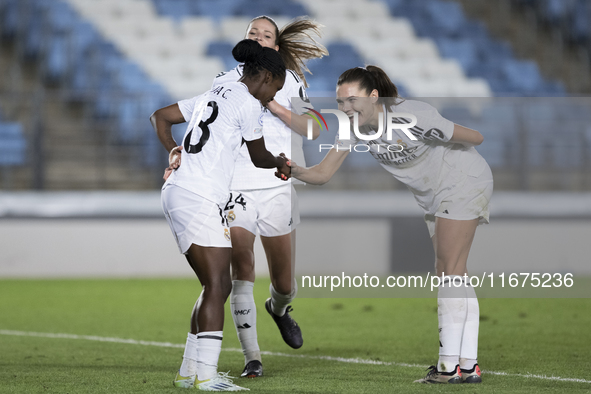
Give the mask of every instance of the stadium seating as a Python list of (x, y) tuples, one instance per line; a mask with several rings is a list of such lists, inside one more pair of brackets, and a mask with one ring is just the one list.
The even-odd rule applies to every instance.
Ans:
[(547, 82), (541, 77), (537, 64), (527, 61), (516, 59), (508, 45), (490, 37), (483, 24), (471, 20), (466, 17), (459, 3), (445, 0), (385, 0), (389, 6), (393, 16), (406, 18), (411, 21), (418, 35), (424, 37), (429, 37), (436, 42), (443, 57), (458, 59), (468, 77), (479, 77), (487, 80), (496, 95), (507, 96), (563, 96), (565, 92), (564, 88), (559, 82)]
[[(492, 38), (483, 24), (466, 16), (459, 3), (446, 0), (361, 0), (353, 2), (344, 0), (290, 0), (281, 2), (265, 0), (5, 0), (0, 3), (0, 34), (6, 39), (17, 39), (23, 57), (38, 62), (46, 82), (62, 88), (66, 100), (87, 104), (93, 118), (113, 124), (112, 142), (139, 146), (143, 149), (160, 149), (146, 119), (154, 109), (204, 91), (217, 73), (235, 67), (230, 48), (244, 36), (250, 18), (263, 14), (272, 15), (281, 27), (297, 15), (308, 14), (325, 25), (321, 42), (327, 46), (330, 56), (310, 62), (309, 91), (311, 96), (333, 96), (337, 76), (347, 68), (372, 64), (383, 67), (405, 97), (553, 96), (566, 94), (562, 84), (542, 78), (536, 63), (516, 58), (509, 43)], [(511, 141), (511, 136), (498, 130), (509, 130), (515, 118), (512, 109), (494, 105), (475, 112), (464, 108), (444, 108), (444, 115), (481, 127), (489, 140), (487, 158), (495, 167), (521, 160)], [(587, 4), (581, 0), (543, 0), (540, 10), (550, 23), (569, 26), (577, 40), (589, 40)], [(570, 165), (566, 155), (558, 154), (559, 149), (548, 155), (552, 162)], [(541, 157), (551, 139), (544, 139), (530, 153)], [(501, 126), (490, 125), (500, 117), (504, 120)], [(513, 0), (525, 5), (529, 0)], [(533, 160), (530, 165), (543, 165)]]
[(13, 166), (21, 166), (26, 164), (26, 154), (27, 144), (23, 132), (21, 123), (7, 122), (0, 121), (0, 166), (4, 167)]
[(586, 46), (587, 50), (591, 51), (591, 4), (586, 0), (541, 0), (537, 1), (527, 0), (512, 0), (515, 5), (530, 7), (535, 13), (539, 19), (557, 28), (562, 31), (565, 41)]

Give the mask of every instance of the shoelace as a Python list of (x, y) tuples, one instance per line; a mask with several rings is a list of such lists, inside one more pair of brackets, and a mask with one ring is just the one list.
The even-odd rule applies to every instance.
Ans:
[(429, 367), (425, 370), (429, 371), (427, 375), (427, 377), (431, 376), (438, 373), (436, 366), (433, 365)]
[(227, 383), (233, 384), (232, 380), (230, 379), (236, 379), (236, 377), (230, 376), (229, 375), (230, 371), (226, 372), (218, 372), (218, 378), (223, 381)]
[(288, 305), (286, 309), (286, 312), (289, 313), (293, 311), (293, 309), (291, 305)]

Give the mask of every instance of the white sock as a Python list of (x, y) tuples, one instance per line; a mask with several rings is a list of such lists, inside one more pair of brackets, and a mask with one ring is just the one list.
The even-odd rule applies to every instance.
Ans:
[(197, 336), (189, 332), (187, 336), (187, 339), (184, 352), (182, 364), (180, 368), (180, 375), (185, 377), (195, 375), (197, 372)]
[(254, 282), (235, 280), (232, 283), (232, 290), (230, 298), (231, 310), (238, 337), (245, 357), (245, 363), (255, 360), (261, 361), (260, 349), (257, 341), (256, 318), (256, 305), (254, 301), (253, 292)]
[(472, 370), (477, 363), (477, 359), (468, 359), (460, 357), (460, 368), (464, 370)]
[(468, 284), (466, 287), (467, 305), (467, 315), (464, 327), (460, 355), (460, 367), (463, 369), (472, 369), (477, 362), (478, 343), (479, 321), (479, 304), (473, 287)]
[(197, 334), (197, 347), (198, 351), (197, 358), (197, 380), (201, 381), (213, 378), (217, 376), (217, 366), (221, 349), (223, 335), (223, 331), (213, 331), (209, 332), (201, 332)]
[(270, 284), (271, 304), (271, 309), (274, 314), (278, 316), (284, 316), (287, 306), (295, 299), (297, 292), (297, 284), (294, 282), (291, 293), (287, 295), (279, 294), (274, 288), (272, 284)]
[(439, 352), (439, 358), (437, 370), (441, 372), (452, 372), (459, 363), (459, 359), (461, 348), (464, 325), (466, 320), (467, 301), (463, 280), (460, 284), (461, 276), (449, 275), (439, 288), (438, 293), (438, 310), (439, 332), (440, 345)]

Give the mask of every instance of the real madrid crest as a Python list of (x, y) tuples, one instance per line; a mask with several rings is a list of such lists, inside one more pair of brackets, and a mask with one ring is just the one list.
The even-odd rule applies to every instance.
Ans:
[(230, 233), (228, 229), (226, 229), (228, 228), (224, 229), (224, 234), (225, 238), (229, 241), (231, 240), (230, 235)]
[(230, 223), (234, 221), (236, 217), (234, 212), (231, 210), (230, 210), (227, 215), (228, 224), (229, 223)]

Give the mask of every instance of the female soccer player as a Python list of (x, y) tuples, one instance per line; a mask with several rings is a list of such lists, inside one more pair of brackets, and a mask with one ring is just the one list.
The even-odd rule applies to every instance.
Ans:
[[(420, 382), (427, 383), (477, 383), (481, 381), (477, 358), (479, 308), (474, 289), (467, 283), (461, 283), (462, 276), (467, 273), (467, 259), (478, 223), (488, 223), (488, 204), (492, 193), (493, 181), (489, 166), (473, 147), (482, 143), (483, 137), (479, 132), (453, 123), (443, 117), (431, 106), (423, 102), (400, 99), (396, 87), (381, 68), (373, 66), (346, 70), (338, 79), (336, 92), (339, 109), (347, 115), (354, 127), (356, 122), (362, 138), (353, 133), (350, 140), (338, 140), (319, 165), (307, 169), (291, 162), (293, 177), (312, 184), (322, 184), (328, 181), (340, 166), (352, 147), (357, 144), (365, 145), (360, 150), (369, 151), (387, 171), (407, 186), (424, 212), (435, 252), (437, 274), (446, 278), (438, 291), (438, 310), (440, 345), (438, 362)], [(388, 120), (396, 125), (390, 141), (386, 133)], [(416, 140), (411, 139), (400, 127), (405, 125)], [(384, 133), (380, 138), (369, 142), (370, 135)], [(387, 112), (401, 113), (388, 119)]]
[[(228, 197), (230, 183), (242, 141), (246, 141), (252, 162), (261, 168), (277, 168), (285, 179), (289, 178), (289, 171), (284, 158), (275, 156), (266, 150), (260, 123), (262, 104), (267, 104), (283, 86), (286, 72), (285, 66), (278, 53), (251, 40), (244, 40), (236, 45), (232, 52), (237, 61), (244, 62), (243, 76), (237, 81), (229, 81), (195, 98), (193, 108), (183, 108), (176, 104), (157, 110), (150, 118), (161, 142), (169, 152), (172, 171), (162, 189), (163, 210), (180, 249), (197, 275), (203, 289), (198, 310), (191, 316), (191, 330), (188, 335), (182, 365), (174, 381), (174, 386), (189, 388), (194, 386), (208, 391), (235, 391), (244, 389), (233, 384), (226, 374), (216, 372), (221, 347), (224, 313), (224, 304), (231, 291), (230, 265), (231, 261), (230, 236), (223, 210)], [(189, 121), (182, 145), (178, 147), (171, 134), (171, 125)]]
[[(256, 321), (256, 307), (253, 295), (255, 275), (253, 246), (258, 229), (267, 258), (271, 280), (270, 297), (264, 306), (276, 323), (285, 342), (293, 348), (300, 348), (303, 343), (300, 328), (290, 315), (288, 307), (297, 294), (293, 272), (295, 261), (295, 229), (300, 221), (296, 194), (291, 184), (286, 184), (275, 177), (273, 170), (255, 168), (244, 146), (240, 152), (231, 186), (231, 195), (226, 207), (232, 242), (232, 280), (231, 307), (235, 325), (245, 358), (243, 377), (257, 377), (263, 374), (261, 355), (257, 340)], [(303, 18), (297, 19), (280, 29), (268, 16), (259, 16), (251, 21), (246, 32), (246, 38), (259, 42), (262, 46), (278, 51), (287, 66), (285, 85), (266, 106), (262, 119), (266, 145), (271, 152), (285, 152), (287, 156), (303, 163), (302, 137), (307, 135), (307, 107), (311, 107), (306, 95), (305, 60), (328, 55), (327, 51), (312, 38), (312, 34), (319, 35), (320, 27), (316, 22)], [(239, 79), (243, 74), (243, 64), (230, 71), (217, 76), (212, 84), (214, 88)], [(314, 125), (313, 132), (314, 139), (319, 135), (318, 125)], [(181, 108), (186, 104), (179, 102)]]

